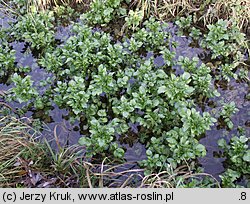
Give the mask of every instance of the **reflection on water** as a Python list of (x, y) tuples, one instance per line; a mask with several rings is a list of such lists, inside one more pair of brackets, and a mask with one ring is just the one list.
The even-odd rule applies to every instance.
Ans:
[[(221, 94), (220, 98), (216, 102), (224, 98), (224, 102), (228, 102), (234, 101), (239, 111), (231, 117), (231, 119), (234, 125), (233, 129), (229, 131), (222, 128), (217, 125), (215, 125), (206, 133), (206, 137), (201, 139), (200, 142), (205, 145), (207, 150), (207, 154), (205, 158), (198, 159), (202, 165), (207, 173), (213, 174), (218, 179), (218, 175), (222, 173), (224, 169), (222, 163), (224, 160), (220, 158), (214, 158), (214, 153), (219, 151), (217, 143), (218, 140), (223, 137), (228, 142), (232, 136), (237, 134), (237, 130), (238, 126), (244, 127), (246, 131), (246, 136), (250, 138), (250, 127), (246, 125), (250, 117), (250, 101), (245, 99), (245, 95), (249, 92), (249, 86), (245, 83), (237, 83), (234, 79), (230, 84), (232, 88), (227, 90), (220, 88), (218, 90)], [(219, 107), (215, 108), (216, 112), (215, 113), (219, 114), (222, 108), (218, 106)], [(210, 109), (207, 105), (206, 109), (207, 111)]]

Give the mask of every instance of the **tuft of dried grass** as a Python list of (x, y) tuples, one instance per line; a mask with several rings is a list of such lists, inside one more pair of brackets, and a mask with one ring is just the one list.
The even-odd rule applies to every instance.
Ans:
[(250, 0), (218, 0), (214, 3), (207, 5), (206, 13), (205, 11), (204, 15), (200, 18), (204, 20), (204, 24), (210, 24), (219, 19), (224, 19), (228, 20), (235, 21), (240, 29), (247, 29), (248, 25), (249, 25), (250, 15)]
[(132, 7), (136, 7), (143, 10), (145, 18), (153, 15), (161, 20), (167, 21), (171, 21), (177, 17), (192, 15), (194, 16), (194, 20), (201, 22), (205, 25), (213, 23), (219, 19), (223, 19), (228, 20), (235, 21), (240, 29), (247, 29), (249, 24), (250, 14), (250, 0), (208, 0), (204, 1), (200, 0), (195, 1), (191, 0), (133, 0), (131, 4)]
[(148, 17), (153, 13), (154, 15), (158, 15), (158, 7), (157, 9), (158, 4), (158, 0), (134, 0), (133, 2), (132, 0), (130, 7), (134, 7), (134, 6), (141, 10), (142, 12), (143, 10), (143, 13), (144, 17)]
[[(25, 174), (24, 168), (20, 164), (21, 160), (20, 156), (31, 151), (35, 144), (34, 140), (34, 136), (36, 133), (36, 131), (20, 120), (10, 116), (0, 117), (0, 187), (7, 185), (7, 186), (23, 177)], [(39, 152), (36, 152), (36, 156), (40, 154)]]
[[(186, 182), (188, 183), (190, 179), (202, 179), (205, 177), (213, 178), (212, 179), (215, 186), (220, 187), (220, 184), (218, 180), (211, 175), (206, 173), (193, 173), (188, 165), (186, 164), (175, 169), (171, 168), (167, 171), (164, 171), (146, 176), (143, 179), (141, 183), (140, 188), (176, 188), (181, 187), (186, 184), (184, 183)], [(197, 186), (200, 187), (202, 186)]]
[(198, 1), (195, 2), (191, 0), (159, 0), (158, 5), (158, 16), (160, 19), (169, 20), (174, 18), (178, 16), (183, 16), (188, 14), (191, 13), (199, 11), (201, 8), (201, 4), (198, 8), (198, 5), (201, 3)]
[[(88, 187), (92, 188), (95, 187), (101, 187), (120, 188), (137, 187), (140, 185), (140, 181), (143, 179), (143, 175), (144, 169), (134, 168), (136, 165), (136, 163), (124, 162), (126, 163), (118, 164), (114, 164), (112, 160), (110, 163), (104, 164), (107, 159), (106, 157), (101, 164), (97, 164), (85, 163), (86, 175), (88, 182)], [(130, 166), (131, 168), (127, 167)]]

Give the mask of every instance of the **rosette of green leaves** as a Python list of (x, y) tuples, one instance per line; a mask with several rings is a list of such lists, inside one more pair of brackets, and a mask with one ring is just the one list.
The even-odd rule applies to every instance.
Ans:
[(121, 148), (119, 148), (117, 144), (113, 142), (114, 138), (115, 130), (115, 126), (114, 122), (111, 122), (105, 125), (102, 125), (99, 121), (94, 118), (90, 121), (90, 127), (89, 129), (90, 135), (89, 137), (85, 136), (81, 138), (80, 137), (79, 143), (80, 145), (84, 145), (86, 148), (86, 155), (87, 157), (91, 157), (99, 153), (99, 154), (109, 150), (111, 150), (116, 158), (123, 158), (125, 151)]
[(33, 81), (31, 80), (31, 76), (27, 76), (23, 78), (19, 75), (16, 72), (11, 78), (14, 84), (14, 87), (10, 90), (13, 94), (14, 99), (20, 102), (21, 103), (31, 101), (38, 97), (39, 94), (37, 90), (33, 86)]
[(222, 103), (222, 109), (220, 115), (226, 124), (229, 129), (232, 129), (233, 127), (233, 121), (232, 123), (231, 118), (233, 115), (234, 114), (240, 110), (237, 107), (236, 109), (236, 105), (234, 101), (229, 102), (231, 103)]
[(90, 6), (90, 10), (86, 13), (81, 16), (81, 19), (83, 19), (87, 21), (88, 23), (93, 25), (97, 24), (104, 25), (108, 23), (112, 20), (117, 16), (124, 16), (126, 13), (126, 9), (122, 8), (121, 5), (121, 4), (123, 0), (95, 0), (91, 2)]
[[(230, 140), (228, 145), (225, 139), (220, 139), (218, 142), (219, 147), (223, 149), (223, 155), (226, 159), (226, 165), (227, 167), (226, 172), (221, 175), (222, 183), (223, 187), (236, 187), (237, 178), (238, 179), (243, 177), (241, 176), (244, 176), (249, 179), (250, 177), (250, 155), (249, 142), (250, 142), (249, 138), (244, 135), (239, 135), (241, 136), (233, 136)], [(249, 181), (248, 180), (248, 185), (250, 185)]]
[(0, 41), (0, 78), (9, 74), (13, 71), (14, 71), (15, 67), (15, 50), (14, 50), (10, 48), (8, 43), (4, 41)]
[(217, 23), (208, 25), (207, 28), (208, 26), (209, 31), (207, 35), (205, 35), (205, 39), (202, 42), (202, 46), (211, 50), (212, 54), (212, 59), (214, 59), (220, 56), (222, 56), (226, 58), (230, 55), (232, 57), (243, 47), (244, 47), (245, 36), (244, 34), (240, 32), (239, 28), (237, 27), (235, 23), (231, 23), (225, 20), (220, 19)]
[(22, 16), (20, 16), (16, 24), (13, 25), (11, 36), (12, 35), (14, 36), (16, 40), (24, 41), (30, 43), (32, 48), (36, 48), (36, 49), (40, 50), (48, 48), (53, 44), (55, 40), (54, 35), (54, 27), (53, 23), (54, 19), (53, 12), (41, 12), (37, 13), (28, 13)]
[(66, 105), (70, 107), (74, 113), (75, 115), (79, 116), (84, 113), (84, 112), (88, 107), (88, 101), (90, 97), (90, 95), (87, 91), (85, 87), (85, 81), (83, 78), (79, 77), (74, 77), (73, 79), (68, 82), (69, 83), (59, 81), (57, 84), (57, 88), (55, 88), (56, 95), (54, 101), (60, 106)]

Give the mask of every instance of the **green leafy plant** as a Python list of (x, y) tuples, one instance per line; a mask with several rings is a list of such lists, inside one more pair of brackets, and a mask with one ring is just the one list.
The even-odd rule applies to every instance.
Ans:
[(27, 76), (23, 78), (19, 75), (15, 73), (12, 77), (12, 80), (15, 86), (11, 89), (11, 93), (12, 91), (16, 100), (17, 99), (20, 103), (27, 102), (36, 98), (39, 94), (35, 88), (33, 88), (33, 81), (32, 81), (30, 76)]
[(201, 36), (202, 34), (200, 30), (194, 27), (192, 27), (190, 33), (190, 35), (193, 39), (198, 40)]
[(190, 27), (192, 22), (192, 16), (190, 15), (186, 17), (181, 17), (177, 20), (175, 21), (176, 25), (179, 25), (177, 26), (181, 29), (186, 29)]
[(217, 90), (211, 88), (211, 83), (212, 77), (210, 74), (211, 71), (209, 67), (202, 63), (199, 67), (198, 65), (199, 59), (194, 57), (195, 58), (190, 59), (186, 57), (180, 56), (177, 63), (179, 65), (186, 71), (190, 73), (191, 73), (192, 79), (192, 84), (193, 82), (195, 88), (195, 92), (198, 94), (201, 94), (207, 97), (212, 97), (216, 96), (218, 97), (220, 95)]
[(69, 24), (70, 21), (75, 19), (78, 18), (79, 18), (80, 14), (75, 10), (69, 6), (67, 5), (59, 5), (54, 8), (55, 15), (54, 13), (56, 20), (57, 18), (57, 22), (60, 26), (60, 24), (65, 25)]
[[(224, 151), (223, 155), (226, 159), (226, 172), (221, 175), (222, 183), (223, 187), (237, 187), (237, 181), (238, 179), (243, 177), (244, 176), (248, 178), (249, 178), (250, 174), (250, 161), (249, 138), (244, 135), (239, 135), (241, 136), (233, 136), (230, 140), (228, 145), (225, 139), (220, 139), (218, 142), (219, 147)], [(248, 180), (248, 184), (249, 186), (249, 182)]]
[(142, 21), (144, 16), (143, 11), (141, 11), (137, 9), (138, 10), (132, 11), (134, 10), (130, 10), (127, 17), (125, 18), (126, 24), (126, 25), (128, 28), (133, 30), (134, 31), (138, 29), (138, 27)]
[(15, 50), (11, 49), (6, 41), (2, 42), (1, 40), (0, 43), (0, 77), (1, 77), (5, 76), (9, 74), (13, 71), (14, 71), (15, 67)]
[(243, 68), (242, 67), (239, 71), (238, 76), (239, 79), (243, 81), (249, 81), (250, 80), (248, 76), (249, 76), (249, 71), (247, 69)]
[(237, 79), (237, 74), (233, 72), (234, 68), (235, 70), (236, 64), (229, 64), (231, 65), (227, 64), (225, 64), (221, 66), (220, 71), (221, 69), (221, 74), (222, 78), (229, 82), (230, 81), (230, 77), (236, 79)]
[[(124, 150), (116, 143), (116, 138), (130, 133), (129, 123), (138, 124), (139, 130), (136, 137), (146, 144), (148, 159), (141, 162), (142, 166), (146, 168), (146, 173), (154, 172), (166, 169), (169, 165), (173, 165), (175, 168), (188, 160), (193, 160), (206, 154), (204, 146), (199, 143), (198, 139), (215, 121), (208, 112), (201, 113), (197, 111), (193, 100), (197, 92), (201, 93), (211, 89), (212, 79), (207, 68), (203, 65), (198, 66), (196, 61), (190, 65), (190, 61), (180, 62), (185, 73), (178, 75), (171, 73), (170, 68), (178, 63), (175, 60), (175, 52), (168, 50), (170, 34), (164, 31), (168, 26), (151, 18), (143, 23), (143, 27), (129, 37), (125, 37), (122, 43), (112, 41), (110, 35), (100, 31), (92, 31), (92, 28), (81, 22), (74, 24), (71, 36), (60, 46), (53, 50), (48, 50), (39, 62), (45, 69), (55, 75), (55, 84), (51, 93), (54, 94), (53, 101), (62, 108), (70, 109), (72, 118), (83, 121), (86, 134), (79, 141), (86, 149), (86, 155), (91, 158), (100, 155), (113, 155), (118, 158), (123, 158)], [(147, 59), (140, 57), (141, 50), (154, 52), (163, 55), (164, 65), (158, 68), (154, 63), (154, 57)], [(206, 85), (202, 86), (197, 82), (202, 73), (207, 75)], [(36, 98), (35, 104), (41, 104), (45, 97), (33, 97), (33, 93), (25, 98)], [(161, 148), (156, 147), (161, 143)]]
[(79, 140), (79, 144), (81, 145), (85, 145), (87, 148), (86, 156), (88, 157), (92, 157), (94, 155), (99, 153), (99, 154), (105, 151), (111, 150), (116, 158), (123, 158), (124, 154), (125, 153), (123, 149), (118, 147), (117, 143), (112, 143), (114, 138), (115, 130), (112, 122), (107, 125), (103, 125), (97, 120), (93, 118), (90, 122), (90, 137), (83, 137)]
[(45, 92), (42, 96), (38, 91), (38, 87), (34, 87), (34, 83), (31, 79), (31, 76), (28, 75), (24, 77), (22, 77), (16, 73), (14, 73), (11, 78), (13, 82), (14, 86), (8, 91), (11, 95), (7, 96), (7, 100), (16, 100), (20, 103), (26, 104), (24, 106), (24, 107), (19, 109), (20, 112), (25, 111), (25, 106), (27, 107), (31, 105), (33, 105), (35, 109), (39, 110), (43, 110), (47, 105), (48, 108), (51, 104), (46, 93)]
[(235, 24), (235, 23), (230, 24), (230, 23), (231, 22), (220, 19), (217, 23), (213, 24), (207, 26), (209, 30), (208, 34), (206, 36), (205, 34), (205, 39), (203, 40), (201, 45), (205, 48), (211, 49), (212, 53), (212, 59), (214, 59), (220, 56), (224, 57), (228, 58), (226, 57), (233, 56), (231, 57), (237, 56), (236, 54), (239, 49), (243, 46), (244, 46), (245, 36), (238, 28)]
[(236, 109), (235, 102), (233, 101), (229, 103), (223, 103), (222, 110), (220, 114), (220, 115), (223, 119), (229, 129), (232, 129), (233, 128), (233, 124), (230, 118), (231, 118), (233, 114), (234, 114), (238, 111), (240, 110), (237, 107)]
[(112, 20), (113, 20), (115, 16), (120, 15), (125, 15), (126, 13), (126, 9), (125, 9), (120, 6), (122, 2), (122, 0), (94, 0), (90, 5), (90, 9), (87, 13), (82, 15), (81, 18), (86, 20), (88, 22), (93, 25), (98, 24), (104, 25), (108, 23)]
[(62, 106), (63, 103), (69, 105), (67, 106), (71, 107), (73, 112), (77, 115), (79, 115), (83, 110), (87, 108), (87, 103), (89, 99), (89, 93), (86, 93), (85, 88), (85, 84), (83, 78), (79, 77), (73, 77), (75, 78), (67, 83), (69, 84), (65, 83), (61, 82), (62, 81), (57, 82), (57, 87), (55, 90), (56, 93), (59, 93), (55, 95), (55, 102), (60, 106)]
[(18, 40), (24, 41), (30, 43), (32, 48), (35, 48), (39, 50), (45, 49), (47, 48), (54, 43), (55, 39), (54, 38), (54, 27), (53, 23), (54, 19), (53, 12), (45, 12), (43, 13), (28, 13), (19, 18), (17, 23), (13, 25), (12, 32), (11, 36), (12, 35)]
[(136, 43), (140, 45), (139, 48), (141, 47), (147, 49), (145, 50), (149, 52), (152, 51), (159, 52), (164, 49), (164, 48), (169, 46), (168, 42), (169, 36), (170, 38), (170, 33), (166, 32), (166, 28), (168, 27), (168, 24), (163, 22), (164, 23), (162, 23), (151, 17), (151, 18), (143, 23), (143, 28), (139, 29), (137, 32), (133, 33), (132, 38)]

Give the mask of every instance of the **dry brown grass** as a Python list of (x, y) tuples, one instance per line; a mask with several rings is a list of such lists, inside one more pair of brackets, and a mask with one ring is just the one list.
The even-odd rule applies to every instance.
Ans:
[(177, 17), (190, 15), (191, 13), (194, 17), (194, 20), (202, 22), (205, 25), (212, 23), (218, 20), (218, 19), (222, 19), (231, 20), (236, 22), (239, 28), (247, 29), (249, 24), (250, 14), (250, 0), (208, 0), (204, 1), (200, 0), (195, 1), (191, 0), (133, 0), (131, 5), (144, 10), (145, 17), (150, 17), (148, 16), (153, 15), (162, 20), (167, 21), (171, 21)]
[(82, 148), (78, 145), (67, 147), (58, 147), (58, 151), (52, 149), (49, 143), (45, 139), (45, 143), (39, 142), (40, 133), (28, 125), (31, 121), (29, 118), (18, 119), (10, 116), (5, 117), (0, 117), (0, 187), (15, 187), (19, 186), (28, 187), (77, 187), (81, 185), (87, 186), (87, 182), (83, 181), (79, 182), (80, 178), (85, 177), (85, 170), (82, 164), (85, 162), (80, 162), (82, 158), (81, 152)]
[(42, 9), (44, 10), (51, 6), (56, 6), (56, 7), (60, 5), (72, 6), (77, 4), (81, 4), (86, 5), (90, 4), (90, 1), (92, 0), (29, 0), (31, 5), (36, 5), (34, 6), (38, 9)]
[[(1, 117), (0, 120), (0, 186), (11, 186), (17, 181), (23, 177), (26, 173), (23, 167), (19, 164), (22, 162), (21, 155), (26, 154), (31, 151), (32, 151), (35, 144), (34, 140), (34, 136), (36, 132), (30, 127), (26, 124), (25, 124), (20, 120), (18, 120), (13, 117)], [(37, 151), (35, 155), (39, 155), (41, 152)]]
[(203, 18), (205, 24), (212, 23), (216, 20), (219, 19), (223, 19), (232, 20), (236, 22), (239, 28), (245, 28), (249, 25), (250, 15), (250, 0), (219, 0), (221, 1), (216, 1), (215, 3), (208, 5), (208, 7), (205, 13), (202, 17), (202, 20)]
[(198, 1), (197, 0), (194, 4), (192, 0), (159, 0), (158, 3), (158, 16), (160, 19), (169, 20), (174, 18), (178, 16), (181, 16), (186, 15), (190, 13), (199, 11), (201, 8), (196, 5), (202, 4)]
[[(184, 165), (175, 169), (171, 169), (168, 171), (164, 171), (146, 176), (143, 179), (141, 183), (140, 188), (176, 188), (185, 186), (185, 183), (187, 183), (192, 179), (202, 179), (205, 177), (210, 178), (213, 182), (212, 186), (213, 185), (217, 187), (220, 187), (220, 183), (212, 175), (205, 173), (193, 173), (188, 165)], [(196, 186), (199, 187), (203, 187), (201, 186)]]
[(155, 15), (159, 14), (158, 13), (158, 1), (156, 0), (136, 0), (132, 1), (130, 6), (132, 7), (136, 6), (138, 9), (142, 10), (145, 17), (149, 17), (153, 11), (154, 16)]

